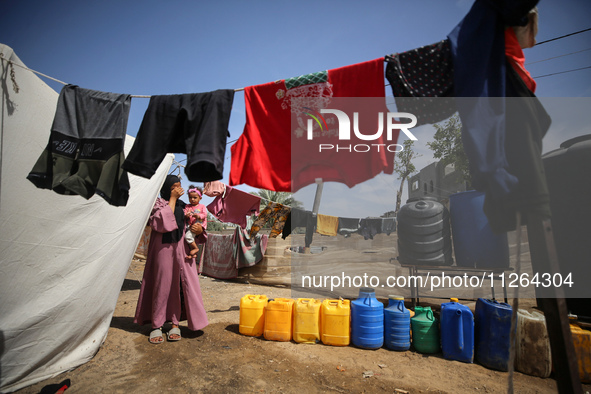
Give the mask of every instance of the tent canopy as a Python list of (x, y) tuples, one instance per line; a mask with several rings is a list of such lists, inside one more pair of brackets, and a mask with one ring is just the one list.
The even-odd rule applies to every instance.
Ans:
[[(96, 353), (106, 337), (120, 290), (154, 202), (173, 160), (173, 155), (167, 155), (154, 176), (149, 180), (130, 175), (131, 189), (127, 207), (113, 207), (97, 195), (88, 200), (78, 196), (63, 196), (49, 190), (37, 189), (26, 177), (47, 144), (57, 102), (58, 94), (33, 73), (20, 67), (10, 66), (7, 60), (23, 65), (10, 47), (0, 44), (1, 68), (2, 111), (0, 121), (0, 300), (0, 392), (10, 392), (52, 377), (89, 361)], [(131, 149), (134, 139), (128, 135), (125, 142), (125, 153)], [(11, 80), (11, 67), (19, 88), (17, 94)]]

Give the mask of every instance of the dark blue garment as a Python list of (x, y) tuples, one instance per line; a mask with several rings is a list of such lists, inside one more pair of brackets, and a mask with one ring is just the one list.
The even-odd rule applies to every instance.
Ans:
[[(493, 199), (500, 199), (508, 195), (517, 185), (517, 178), (509, 173), (505, 150), (505, 62), (504, 26), (521, 24), (528, 11), (537, 4), (537, 0), (477, 0), (463, 20), (458, 24), (448, 36), (450, 42), (454, 71), (454, 88), (458, 109), (463, 126), (462, 133), (463, 144), (470, 163), (472, 185), (478, 190), (484, 192)], [(491, 101), (490, 97), (498, 98)]]
[(359, 228), (360, 218), (347, 218), (339, 217), (338, 222), (337, 233), (344, 236), (344, 237), (348, 237), (352, 234), (359, 232)]
[(290, 235), (293, 230), (298, 227), (306, 227), (305, 240), (305, 247), (310, 247), (313, 239), (314, 232), (316, 231), (317, 219), (317, 215), (309, 211), (305, 211), (297, 208), (292, 208), (289, 215), (286, 220), (285, 224), (282, 231), (282, 238), (285, 239)]
[(365, 218), (360, 220), (359, 225), (359, 233), (363, 236), (365, 240), (369, 239), (373, 239), (374, 236), (382, 232), (382, 218)]

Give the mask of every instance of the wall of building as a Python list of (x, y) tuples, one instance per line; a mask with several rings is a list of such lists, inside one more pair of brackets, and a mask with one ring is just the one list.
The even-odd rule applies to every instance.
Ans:
[(409, 178), (408, 181), (409, 199), (424, 197), (432, 197), (439, 201), (447, 200), (451, 194), (467, 190), (466, 182), (462, 181), (462, 174), (455, 170), (453, 164), (445, 166), (440, 162), (436, 162), (430, 164), (419, 171), (419, 173)]

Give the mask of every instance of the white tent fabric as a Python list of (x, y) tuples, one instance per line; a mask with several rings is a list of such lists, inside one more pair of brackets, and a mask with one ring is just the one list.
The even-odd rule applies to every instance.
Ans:
[[(1, 145), (0, 206), (0, 392), (11, 392), (54, 376), (87, 362), (95, 355), (106, 338), (119, 293), (151, 209), (174, 157), (170, 153), (150, 180), (130, 175), (130, 196), (126, 207), (113, 207), (97, 195), (88, 200), (78, 196), (63, 196), (48, 190), (37, 189), (26, 177), (46, 145), (55, 112), (58, 94), (30, 71), (14, 66), (15, 79), (20, 90), (15, 93), (7, 61), (1, 61), (0, 79), (2, 112), (0, 120)], [(0, 44), (0, 51), (5, 59), (23, 65), (10, 47)], [(134, 139), (127, 135), (124, 151), (129, 152)]]

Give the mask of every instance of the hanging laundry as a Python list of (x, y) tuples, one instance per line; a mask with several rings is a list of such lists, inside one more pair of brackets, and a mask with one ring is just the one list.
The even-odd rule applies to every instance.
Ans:
[(246, 231), (237, 227), (232, 235), (211, 234), (207, 243), (203, 246), (204, 250), (199, 266), (199, 273), (211, 277), (219, 279), (231, 279), (237, 277), (240, 268), (250, 267), (255, 265), (262, 260), (268, 244), (268, 237), (266, 234), (258, 235), (254, 238), (248, 240)]
[(331, 216), (327, 215), (319, 214), (317, 216), (317, 228), (316, 230), (319, 234), (331, 236), (336, 236), (337, 234), (339, 219), (338, 217)]
[(374, 236), (381, 233), (382, 229), (382, 218), (365, 218), (360, 220), (359, 225), (359, 233), (363, 236), (365, 240), (369, 239), (373, 239)]
[(445, 39), (439, 42), (408, 51), (387, 56), (386, 77), (390, 83), (398, 112), (406, 112), (414, 114), (417, 118), (417, 126), (435, 123), (445, 120), (456, 112), (455, 102), (452, 98), (454, 94), (453, 85), (453, 66), (451, 56), (449, 40)]
[(236, 257), (236, 264), (237, 268), (241, 268), (254, 266), (263, 259), (268, 243), (268, 235), (264, 234), (259, 234), (253, 239), (249, 239), (247, 231), (238, 227), (235, 229), (234, 246), (234, 254)]
[(305, 247), (309, 247), (311, 245), (316, 228), (317, 222), (317, 215), (312, 213), (311, 211), (305, 211), (301, 209), (297, 208), (292, 208), (283, 228), (282, 234), (282, 238), (285, 239), (289, 236), (294, 229), (300, 227), (306, 227), (305, 238)]
[(522, 224), (527, 224), (529, 215), (534, 214), (543, 218), (550, 218), (550, 199), (542, 157), (542, 141), (551, 123), (550, 117), (539, 100), (532, 92), (517, 72), (511, 67), (507, 67), (506, 127), (507, 133), (505, 147), (509, 170), (518, 180), (518, 186), (505, 198), (496, 200), (487, 195), (485, 197), (484, 210), (492, 230), (497, 233), (501, 233), (514, 230), (516, 226), (516, 211), (520, 211), (522, 215)]
[[(504, 27), (527, 23), (527, 13), (537, 4), (537, 0), (520, 0), (504, 1), (476, 0), (465, 18), (448, 34), (454, 68), (454, 91), (456, 97), (466, 97), (457, 101), (458, 109), (462, 123), (462, 137), (466, 153), (469, 159), (472, 184), (477, 190), (482, 191), (494, 199), (504, 198), (517, 186), (517, 178), (508, 171), (508, 164), (505, 152), (505, 106), (503, 98), (505, 94), (505, 58)], [(493, 100), (487, 98), (499, 98)]]
[(515, 30), (511, 27), (505, 28), (505, 52), (508, 62), (517, 73), (531, 92), (535, 93), (537, 84), (529, 72), (525, 69), (525, 56), (516, 35)]
[(536, 42), (536, 38), (538, 30), (538, 12), (537, 7), (535, 7), (529, 11), (527, 17), (527, 21), (525, 25), (512, 26), (512, 28), (515, 32), (519, 44), (522, 49), (535, 47)]
[[(508, 102), (505, 96), (534, 97), (531, 88), (528, 95), (520, 89), (528, 90), (523, 80), (518, 76), (519, 83), (513, 80), (516, 73), (513, 67), (507, 67), (507, 51), (510, 59), (516, 46), (509, 31), (509, 49), (505, 45), (505, 26), (526, 26), (530, 21), (530, 11), (537, 5), (537, 0), (524, 0), (495, 2), (477, 0), (467, 15), (448, 36), (451, 45), (454, 64), (454, 83), (456, 96), (467, 98), (458, 100), (458, 108), (463, 125), (462, 136), (465, 151), (469, 159), (472, 184), (477, 190), (485, 192), (486, 213), (493, 230), (503, 232), (514, 227), (515, 220), (506, 218), (509, 214), (514, 217), (516, 206), (523, 206), (522, 196), (527, 195), (534, 199), (537, 194), (543, 201), (546, 188), (540, 184), (530, 193), (523, 193), (525, 185), (518, 185), (530, 178), (540, 179), (538, 160), (541, 164), (541, 138), (546, 130), (545, 124), (550, 122), (540, 104), (529, 98)], [(524, 146), (534, 148), (528, 153), (509, 145), (510, 141), (525, 140), (524, 134), (534, 138)], [(535, 112), (542, 116), (532, 125), (528, 125), (526, 120)], [(519, 153), (512, 159), (508, 159), (508, 150), (524, 154), (522, 158)], [(529, 165), (511, 165), (510, 162), (517, 163), (530, 160)], [(520, 116), (515, 110), (516, 104), (525, 112)], [(522, 126), (536, 131), (517, 131)], [(531, 204), (539, 204), (541, 200), (531, 200)]]
[(227, 89), (204, 93), (152, 96), (143, 119), (134, 144), (122, 167), (129, 172), (142, 177), (149, 178), (153, 175), (167, 153), (187, 153), (187, 163), (184, 171), (191, 182), (206, 182), (222, 179), (230, 114), (235, 91)]
[(202, 257), (198, 268), (200, 273), (207, 276), (219, 279), (227, 279), (236, 278), (238, 274), (238, 270), (236, 266), (236, 261), (233, 247), (234, 243), (234, 234), (209, 234), (207, 243), (203, 247)]
[(269, 202), (265, 208), (263, 209), (255, 220), (250, 230), (250, 239), (256, 236), (260, 230), (267, 222), (272, 221), (273, 223), (271, 232), (269, 236), (271, 238), (276, 238), (282, 231), (285, 225), (287, 219), (290, 213), (290, 207), (274, 202)]
[(74, 85), (67, 85), (62, 88), (59, 96), (55, 115), (51, 129), (49, 143), (26, 178), (39, 188), (50, 189), (60, 194), (81, 196), (89, 200), (96, 193), (113, 206), (125, 206), (128, 199), (130, 186), (127, 173), (120, 168), (125, 159), (123, 151), (131, 100), (131, 96), (127, 94), (116, 94), (84, 89)]
[(216, 218), (224, 222), (228, 222), (236, 224), (243, 228), (247, 228), (247, 216), (259, 214), (260, 204), (261, 198), (255, 195), (241, 191), (230, 186), (225, 186), (225, 196), (218, 195), (207, 207), (208, 211)]
[(389, 235), (394, 232), (396, 231), (396, 220), (393, 216), (389, 218), (383, 218), (382, 221), (382, 226), (381, 233), (383, 233)]
[(225, 184), (220, 181), (214, 181), (210, 182), (207, 182), (204, 184), (203, 191), (204, 194), (210, 197), (216, 197), (220, 195), (223, 196), (225, 192)]
[[(383, 58), (371, 61), (299, 77), (245, 88), (246, 124), (243, 133), (231, 148), (232, 152), (230, 178), (229, 185), (247, 184), (251, 186), (276, 191), (294, 192), (320, 178), (325, 180), (342, 182), (351, 187), (382, 172), (392, 174), (394, 153), (382, 148), (380, 152), (362, 154), (356, 153), (357, 160), (352, 160), (345, 154), (337, 161), (332, 158), (325, 158), (319, 163), (317, 154), (311, 161), (310, 150), (301, 148), (294, 156), (292, 152), (292, 138), (302, 142), (306, 140), (304, 130), (308, 119), (312, 119), (306, 112), (310, 113), (307, 105), (312, 105), (313, 112), (323, 108), (329, 108), (333, 98), (383, 98), (385, 94), (383, 67)], [(374, 108), (375, 113), (388, 111), (384, 99), (379, 106)], [(332, 143), (337, 144), (338, 140), (334, 132), (336, 125), (332, 124)], [(395, 130), (391, 143), (395, 145), (399, 130)], [(371, 143), (383, 143), (383, 140), (375, 140)], [(292, 128), (292, 117), (294, 123), (299, 129)], [(292, 183), (292, 171), (295, 176)], [(346, 141), (349, 145), (354, 142)], [(323, 130), (325, 134), (330, 130)]]
[(346, 237), (349, 237), (350, 235), (358, 232), (360, 227), (360, 218), (347, 218), (339, 217), (338, 224), (337, 233)]

